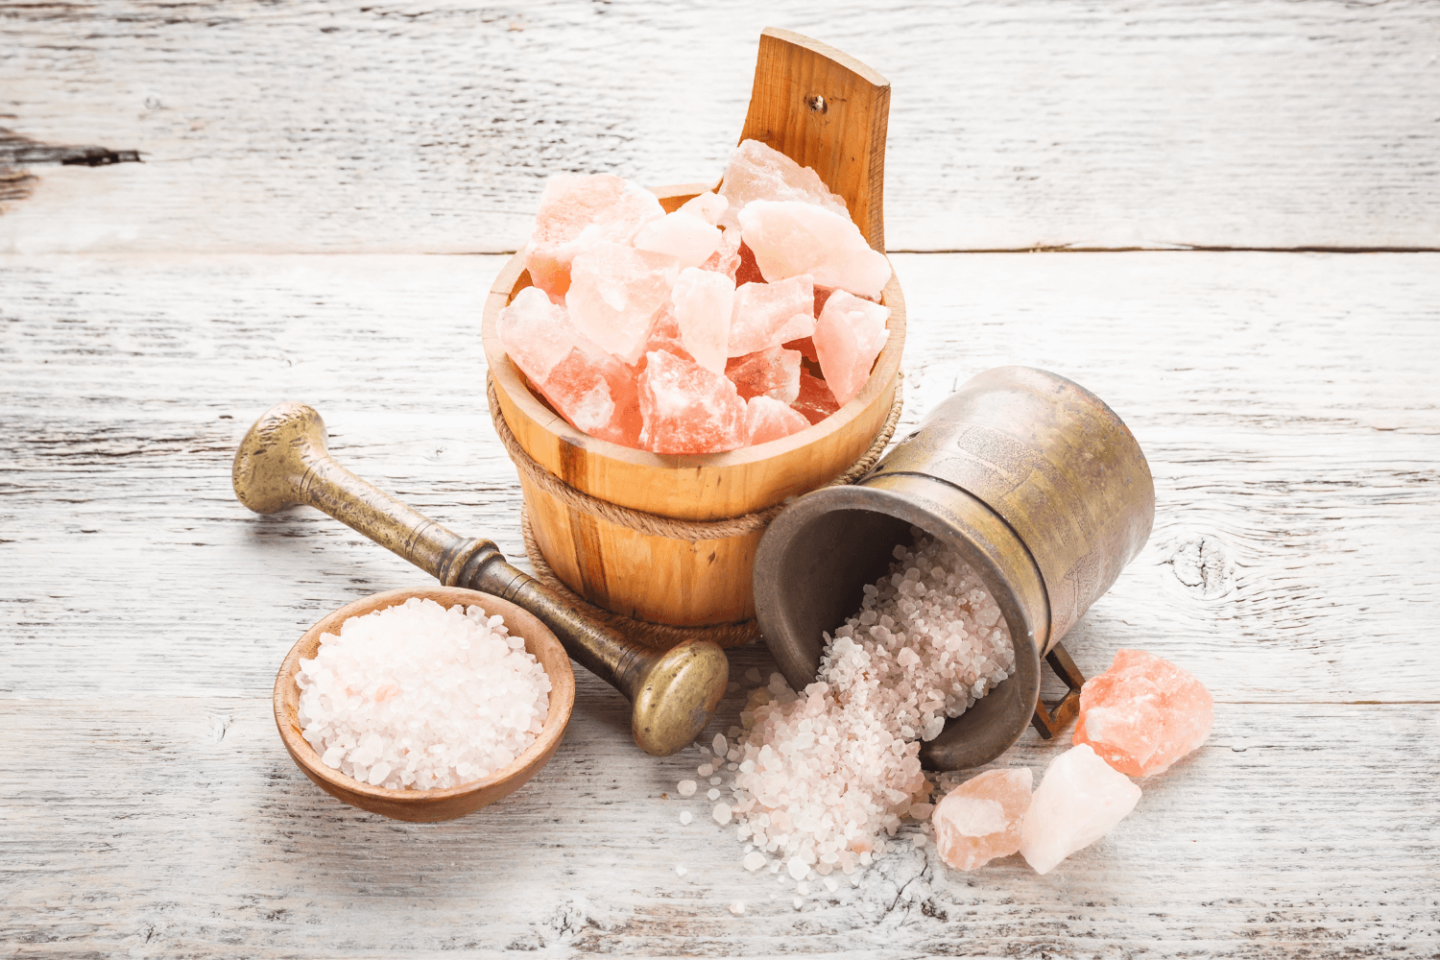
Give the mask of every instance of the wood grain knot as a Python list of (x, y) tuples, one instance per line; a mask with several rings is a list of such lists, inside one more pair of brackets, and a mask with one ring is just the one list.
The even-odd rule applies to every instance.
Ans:
[(1168, 560), (1174, 575), (1190, 594), (1200, 599), (1216, 599), (1229, 592), (1233, 579), (1233, 565), (1222, 541), (1212, 535), (1196, 534), (1178, 539)]

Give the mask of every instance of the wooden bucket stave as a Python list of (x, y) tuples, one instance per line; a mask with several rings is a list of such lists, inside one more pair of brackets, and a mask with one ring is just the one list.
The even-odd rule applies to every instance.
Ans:
[[(500, 413), (519, 445), (536, 464), (571, 487), (603, 501), (661, 517), (687, 521), (719, 521), (754, 513), (830, 482), (866, 453), (883, 427), (895, 401), (905, 334), (904, 296), (893, 273), (881, 296), (890, 311), (888, 339), (863, 390), (833, 415), (791, 437), (727, 453), (683, 456), (654, 454), (595, 439), (573, 428), (532, 391), (522, 373), (510, 361), (495, 332), (499, 311), (530, 282), (522, 253), (513, 257), (497, 279), (484, 307), (484, 345)], [(753, 618), (752, 569), (763, 529), (696, 541), (646, 533), (564, 501), (531, 480), (521, 468), (522, 489), (537, 546), (558, 577), (592, 604), (626, 616), (662, 624), (696, 626), (744, 621)], [(833, 190), (844, 198), (870, 244), (884, 252), (880, 194), (889, 85), (872, 70), (833, 49), (788, 32), (771, 29), (763, 33), (750, 109), (742, 138), (759, 139), (820, 173)], [(686, 184), (657, 190), (663, 206), (670, 211), (711, 184)]]

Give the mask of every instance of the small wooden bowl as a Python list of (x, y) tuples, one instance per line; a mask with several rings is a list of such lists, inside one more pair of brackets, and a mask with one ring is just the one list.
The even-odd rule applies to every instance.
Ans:
[[(478, 591), (437, 586), (389, 591), (365, 597), (336, 610), (309, 629), (292, 648), (277, 673), (273, 701), (276, 724), (288, 753), (306, 776), (327, 793), (351, 805), (395, 819), (416, 822), (433, 822), (461, 817), (505, 797), (523, 785), (548, 762), (561, 741), (573, 709), (575, 685), (569, 657), (554, 634), (536, 617), (508, 601)], [(550, 678), (549, 710), (539, 736), (514, 762), (485, 778), (449, 788), (426, 790), (388, 789), (365, 784), (323, 763), (319, 754), (303, 737), (297, 714), (300, 691), (295, 679), (302, 658), (314, 659), (324, 634), (337, 634), (345, 620), (400, 604), (413, 597), (433, 600), (448, 608), (459, 604), (481, 606), (489, 615), (501, 614), (511, 635), (524, 638), (527, 651), (536, 657)]]

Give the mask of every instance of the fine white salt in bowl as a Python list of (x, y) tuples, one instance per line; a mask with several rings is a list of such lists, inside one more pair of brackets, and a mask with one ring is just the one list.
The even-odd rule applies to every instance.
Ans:
[[(573, 710), (575, 684), (569, 657), (554, 634), (534, 615), (499, 597), (467, 589), (434, 586), (384, 592), (357, 600), (328, 615), (309, 629), (292, 648), (277, 673), (273, 701), (276, 724), (288, 753), (309, 779), (326, 792), (348, 804), (395, 819), (416, 822), (430, 822), (458, 818), (505, 797), (523, 785), (545, 765), (559, 745)], [(300, 689), (296, 681), (301, 659), (313, 659), (325, 634), (338, 634), (344, 621), (404, 603), (411, 598), (431, 599), (445, 607), (479, 605), (490, 615), (501, 615), (511, 635), (524, 639), (526, 650), (539, 661), (550, 680), (549, 707), (540, 734), (512, 763), (484, 778), (448, 788), (427, 790), (389, 789), (361, 782), (322, 762), (319, 753), (304, 738), (298, 716)]]

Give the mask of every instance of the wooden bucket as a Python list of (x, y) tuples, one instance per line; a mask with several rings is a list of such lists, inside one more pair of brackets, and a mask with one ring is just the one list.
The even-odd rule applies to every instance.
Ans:
[[(845, 472), (875, 442), (895, 402), (905, 333), (905, 310), (900, 286), (893, 274), (881, 297), (890, 311), (888, 339), (864, 388), (835, 414), (790, 437), (726, 453), (706, 455), (660, 455), (598, 440), (575, 429), (533, 392), (498, 340), (498, 312), (531, 282), (521, 252), (503, 268), (484, 306), (484, 346), (501, 416), (529, 458), (573, 488), (610, 503), (676, 520), (712, 521), (743, 516), (817, 488)], [(679, 626), (715, 625), (748, 620), (756, 614), (751, 584), (754, 559), (763, 528), (743, 535), (692, 541), (648, 534), (569, 505), (531, 481), (521, 469), (522, 489), (536, 543), (549, 566), (565, 584), (596, 606), (639, 620)], [(870, 245), (883, 253), (883, 163), (889, 99), (888, 81), (867, 66), (826, 45), (773, 27), (762, 33), (751, 102), (741, 139), (756, 139), (815, 169), (831, 190), (843, 197)], [(668, 187), (655, 191), (668, 212), (713, 185), (702, 183)]]

